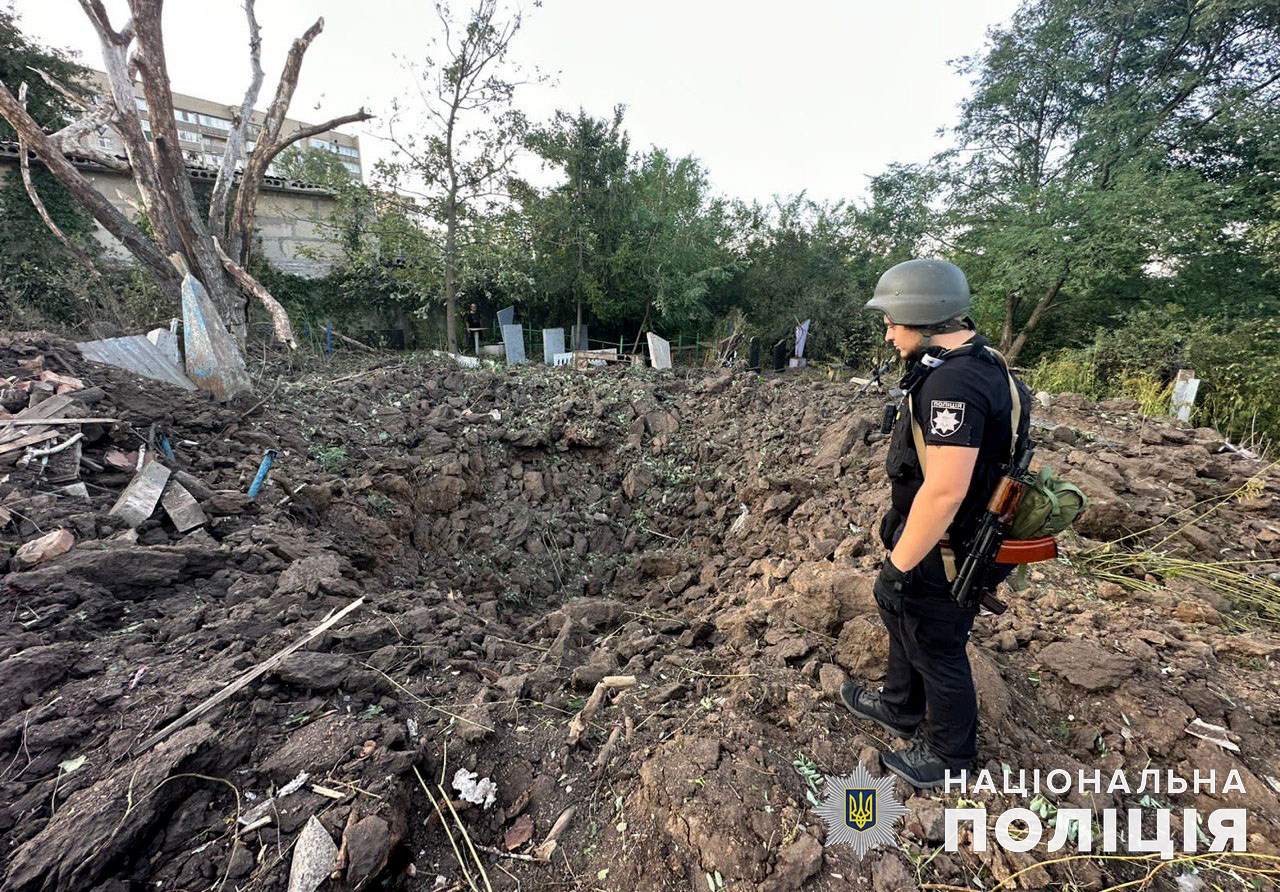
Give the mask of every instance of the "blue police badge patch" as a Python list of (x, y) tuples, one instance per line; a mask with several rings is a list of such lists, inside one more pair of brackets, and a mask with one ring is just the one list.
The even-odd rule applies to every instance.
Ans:
[(932, 400), (930, 406), (930, 431), (932, 435), (942, 437), (951, 436), (963, 426), (966, 406), (964, 401)]
[(850, 789), (846, 788), (846, 825), (860, 832), (865, 831), (876, 823), (876, 789)]

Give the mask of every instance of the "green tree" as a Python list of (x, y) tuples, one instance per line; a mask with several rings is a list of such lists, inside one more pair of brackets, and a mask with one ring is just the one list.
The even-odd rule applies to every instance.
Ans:
[(622, 128), (623, 110), (619, 105), (609, 121), (593, 118), (581, 110), (575, 115), (559, 111), (550, 125), (532, 130), (526, 144), (542, 158), (545, 164), (562, 172), (564, 182), (542, 192), (525, 187), (518, 191), (522, 209), (529, 220), (532, 248), (536, 257), (536, 290), (547, 318), (564, 318), (571, 310), (579, 327), (584, 323), (584, 308), (605, 303), (608, 294), (617, 289), (613, 260), (622, 242), (626, 213), (631, 194), (629, 176), (629, 139)]
[(1079, 0), (1037, 0), (1023, 4), (1007, 27), (994, 30), (987, 50), (967, 62), (965, 70), (975, 76), (975, 92), (963, 105), (955, 149), (942, 157), (951, 243), (977, 285), (981, 302), (1000, 308), (1003, 347), (1013, 361), (1050, 315), (1073, 301), (1110, 299), (1167, 280), (1196, 259), (1224, 251), (1223, 232), (1256, 222), (1235, 216), (1249, 179), (1230, 173), (1241, 152), (1231, 139), (1216, 132), (1233, 119), (1273, 115), (1280, 70), (1280, 7), (1241, 1), (1171, 3), (1143, 0), (1101, 5)]
[(618, 292), (592, 308), (604, 322), (641, 317), (640, 332), (652, 321), (667, 328), (693, 324), (708, 317), (707, 301), (714, 285), (727, 279), (732, 272), (734, 259), (726, 248), (730, 232), (726, 200), (710, 194), (705, 170), (694, 157), (675, 158), (657, 147), (638, 159), (630, 175), (630, 199), (624, 221), (625, 231), (613, 262), (618, 282)]
[(331, 152), (320, 149), (311, 149), (301, 150), (295, 146), (287, 149), (280, 155), (273, 166), (272, 173), (281, 177), (304, 183), (322, 186), (336, 191), (357, 181), (338, 156)]
[[(70, 253), (41, 220), (16, 171), (0, 180), (0, 270), (0, 302), (6, 307), (5, 316), (12, 322), (31, 324), (78, 321), (87, 309), (95, 316), (101, 296), (85, 286), (81, 269), (73, 264)], [(36, 122), (47, 129), (60, 129), (72, 116), (76, 106), (32, 72), (37, 70), (46, 72), (76, 92), (87, 94), (86, 81), (90, 72), (65, 53), (37, 45), (21, 34), (13, 11), (0, 8), (0, 80), (15, 94), (23, 81), (30, 83), (26, 108)], [(91, 257), (100, 251), (93, 237), (94, 221), (71, 197), (65, 188), (41, 167), (32, 166), (33, 185), (55, 225), (82, 251)], [(0, 141), (13, 142), (17, 137), (11, 126), (0, 117)]]
[[(33, 71), (43, 71), (76, 93), (87, 98), (91, 92), (87, 84), (90, 70), (78, 63), (72, 55), (57, 49), (44, 47), (30, 41), (19, 29), (16, 16), (12, 9), (0, 8), (0, 81), (15, 94), (24, 81), (29, 83), (27, 111), (42, 128), (55, 130), (69, 122), (77, 108), (69, 99), (54, 89), (43, 79), (34, 75)], [(7, 121), (0, 117), (0, 141), (16, 141), (16, 133)]]
[(740, 262), (730, 292), (729, 304), (739, 306), (747, 313), (752, 329), (770, 343), (790, 336), (797, 323), (812, 319), (808, 351), (809, 356), (838, 357), (852, 363), (869, 364), (882, 351), (883, 330), (877, 317), (862, 310), (879, 276), (891, 265), (918, 255), (936, 226), (935, 213), (929, 206), (935, 183), (925, 171), (911, 166), (894, 166), (870, 182), (870, 199), (863, 207), (849, 202), (819, 203), (803, 195), (775, 199), (772, 205), (736, 204), (733, 225)]

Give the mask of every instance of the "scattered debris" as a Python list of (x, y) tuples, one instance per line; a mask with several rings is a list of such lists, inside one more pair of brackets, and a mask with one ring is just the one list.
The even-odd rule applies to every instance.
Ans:
[[(609, 888), (647, 888), (662, 870), (741, 889), (795, 888), (824, 865), (848, 877), (855, 867), (805, 833), (809, 804), (773, 755), (799, 749), (824, 768), (862, 757), (870, 767), (884, 738), (834, 700), (844, 680), (876, 682), (886, 647), (870, 588), (881, 553), (873, 532), (885, 505), (883, 442), (872, 435), (884, 399), (808, 373), (777, 380), (723, 370), (463, 371), (449, 358), (344, 354), (286, 374), (272, 366), (262, 379), (286, 381), (251, 411), (78, 357), (66, 341), (0, 339), (0, 406), (17, 414), (69, 396), (73, 402), (26, 425), (0, 426), (9, 443), (41, 429), (54, 436), (9, 454), (0, 475), (0, 528), (7, 554), (54, 530), (75, 534), (68, 553), (0, 578), (7, 609), (0, 627), (0, 748), (33, 763), (4, 777), (0, 819), (6, 889), (95, 888), (125, 874), (148, 886), (285, 885), (293, 848), (313, 815), (328, 837), (323, 869), (343, 887), (397, 885), (409, 859), (444, 888), (478, 886), (497, 859), (523, 889), (574, 885), (606, 868)], [(1242, 597), (1146, 569), (1143, 546), (1203, 563), (1240, 562), (1260, 585), (1280, 569), (1280, 488), (1259, 462), (1224, 450), (1216, 433), (1059, 393), (1037, 415), (1046, 458), (1098, 497), (1081, 550), (1157, 525), (1107, 552), (1131, 556), (1134, 567), (1094, 580), (1074, 562), (1041, 566), (1005, 615), (976, 622), (970, 652), (979, 693), (983, 758), (993, 763), (1177, 769), (1233, 745), (1249, 739), (1249, 804), (1266, 822), (1280, 816), (1273, 733), (1280, 704), (1272, 677), (1280, 639)], [(1107, 886), (1142, 879), (1143, 866), (1081, 861), (1068, 868), (1046, 863), (1031, 884)], [(124, 489), (158, 460), (172, 472), (149, 519), (133, 527), (108, 512)], [(942, 804), (916, 797), (901, 845), (913, 859), (937, 844)], [(962, 853), (919, 863), (928, 881), (960, 886), (989, 866)], [(487, 810), (441, 788), (460, 768), (495, 795)], [(910, 863), (887, 857), (872, 865), (869, 886), (913, 885)], [(245, 495), (267, 447), (279, 449), (270, 476), (283, 498)], [(80, 449), (80, 478), (54, 484), (55, 459)], [(67, 359), (55, 372), (85, 386), (41, 378), (53, 356)], [(428, 797), (417, 795), (415, 771), (432, 779)], [(363, 598), (378, 609), (334, 615)], [(991, 863), (998, 879), (1027, 865)], [(752, 808), (725, 811), (749, 789)]]
[(485, 809), (490, 808), (496, 800), (497, 794), (497, 785), (489, 778), (478, 779), (478, 774), (461, 767), (455, 772), (452, 782), (453, 789), (457, 790), (462, 799), (473, 804), (480, 805)]
[(636, 676), (606, 676), (597, 683), (592, 693), (580, 711), (569, 723), (568, 740), (569, 746), (575, 746), (580, 742), (587, 727), (602, 704), (607, 692), (627, 689), (634, 686), (637, 682)]
[(219, 400), (226, 400), (253, 388), (237, 343), (227, 330), (215, 306), (200, 283), (188, 271), (184, 273), (182, 292), (184, 350), (187, 375), (197, 388), (211, 393)]
[(1185, 730), (1188, 735), (1208, 741), (1224, 749), (1234, 752), (1239, 753), (1241, 748), (1232, 739), (1232, 734), (1226, 727), (1205, 722), (1197, 716)]
[(305, 824), (294, 845), (287, 892), (313, 892), (327, 880), (334, 869), (338, 851), (338, 847), (320, 821), (313, 814)]
[(109, 513), (122, 519), (131, 527), (137, 528), (151, 517), (160, 501), (171, 473), (168, 467), (155, 460), (144, 465), (121, 495)]
[(166, 344), (159, 345), (143, 334), (91, 341), (80, 342), (76, 345), (86, 359), (125, 370), (148, 379), (159, 381), (192, 391), (198, 388), (186, 375), (176, 357), (176, 348), (171, 352)]
[(207, 523), (207, 518), (197, 501), (185, 487), (175, 479), (169, 479), (161, 499), (164, 510), (178, 532), (185, 533)]
[(46, 534), (24, 544), (15, 553), (12, 560), (13, 569), (20, 571), (31, 568), (71, 550), (75, 543), (75, 537), (69, 530), (61, 529)]

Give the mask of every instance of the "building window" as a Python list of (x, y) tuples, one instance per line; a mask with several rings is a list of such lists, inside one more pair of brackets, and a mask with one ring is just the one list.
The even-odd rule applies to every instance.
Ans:
[(310, 141), (310, 148), (330, 151), (334, 150), (332, 144), (327, 141), (322, 139), (312, 138)]
[(359, 158), (359, 153), (357, 148), (347, 146), (339, 145), (337, 147), (338, 154), (344, 157), (353, 158)]
[(226, 131), (230, 129), (231, 125), (231, 121), (219, 117), (201, 114), (199, 117), (199, 123), (204, 126), (214, 129)]
[(178, 132), (179, 141), (194, 143), (199, 143), (201, 140), (200, 136), (197, 132), (189, 130), (179, 129)]
[(99, 149), (109, 150), (113, 147), (111, 138), (103, 133), (97, 136), (97, 144)]
[(148, 111), (148, 104), (146, 99), (142, 97), (135, 97), (135, 103), (138, 110), (144, 113)]
[(359, 165), (351, 162), (345, 162), (344, 160), (343, 164), (346, 169), (351, 173), (359, 177), (361, 171)]
[(175, 116), (178, 121), (189, 123), (197, 123), (198, 119), (198, 115), (195, 113), (179, 109), (175, 109)]

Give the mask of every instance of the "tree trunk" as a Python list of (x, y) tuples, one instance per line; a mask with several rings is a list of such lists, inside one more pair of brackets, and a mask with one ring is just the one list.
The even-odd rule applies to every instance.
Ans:
[(1014, 338), (1014, 327), (1017, 309), (1021, 303), (1016, 291), (1012, 290), (1006, 293), (1004, 303), (1004, 317), (1000, 351), (1006, 353), (1011, 349)]
[(451, 353), (456, 352), (456, 262), (457, 240), (457, 210), (456, 189), (451, 189), (448, 198), (446, 224), (445, 267), (445, 290), (447, 350)]
[[(583, 274), (584, 264), (582, 239), (579, 233), (577, 248), (577, 257), (578, 263), (576, 289), (576, 324), (570, 338), (570, 352), (579, 350), (578, 339), (583, 322)], [(583, 350), (589, 345), (582, 345)]]
[(1066, 272), (1059, 279), (1044, 292), (1038, 300), (1028, 320), (1007, 350), (1003, 351), (1007, 362), (1011, 365), (1015, 364), (1022, 349), (1024, 348), (1029, 335), (1037, 326), (1056, 298), (1066, 280)]

